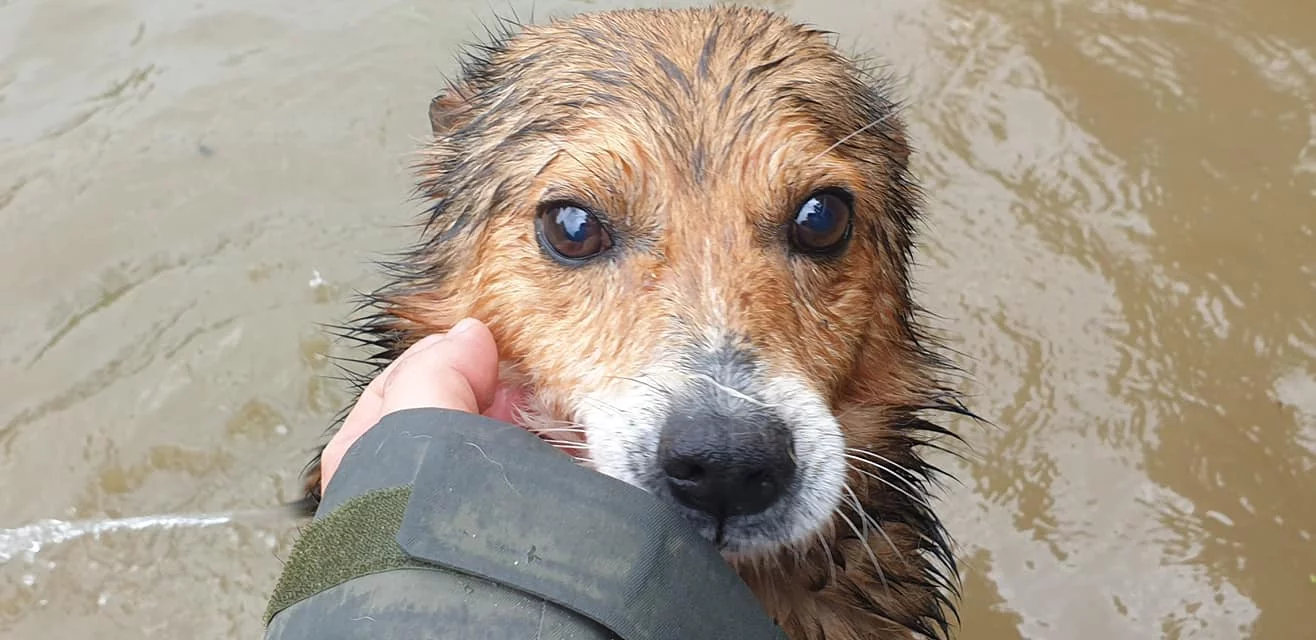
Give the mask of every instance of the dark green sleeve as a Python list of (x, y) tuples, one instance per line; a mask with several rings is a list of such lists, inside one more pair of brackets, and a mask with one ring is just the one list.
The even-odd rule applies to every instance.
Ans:
[(389, 414), (351, 447), (327, 489), (315, 518), (298, 539), (267, 609), (267, 640), (377, 638), (646, 640), (737, 639), (785, 639), (744, 585), (715, 550), (666, 505), (639, 490), (585, 468), (518, 427), (469, 414), (438, 409), (417, 409)]

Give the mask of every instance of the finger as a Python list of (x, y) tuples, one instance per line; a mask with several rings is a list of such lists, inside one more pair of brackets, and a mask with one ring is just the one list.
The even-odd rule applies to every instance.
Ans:
[(394, 360), (370, 381), (360, 394), (356, 403), (331, 441), (346, 439), (352, 441), (376, 422), (381, 417), (384, 383), (398, 364), (399, 360)]
[(437, 407), (479, 413), (488, 408), (494, 401), (499, 371), (497, 347), (488, 328), (478, 321), (471, 319), (457, 324), (446, 336), (408, 354), (401, 358), (396, 369), (385, 379), (381, 414), (412, 408)]
[[(397, 410), (432, 406), (462, 410), (474, 413), (479, 412), (481, 398), (486, 396), (491, 403), (497, 376), (497, 352), (491, 333), (481, 322), (460, 322), (446, 334), (430, 335), (415, 343), (371, 380), (340, 428), (322, 450), (320, 463), (322, 492), (326, 489), (342, 458), (353, 443), (385, 415)], [(419, 367), (395, 379), (398, 369), (416, 366), (419, 357)], [(431, 349), (442, 343), (451, 343), (442, 353), (431, 353)], [(398, 381), (396, 397), (389, 385), (394, 379)], [(464, 378), (468, 374), (475, 378), (474, 384)], [(393, 402), (386, 405), (385, 396), (393, 397)], [(493, 368), (493, 376), (486, 375), (489, 367)]]

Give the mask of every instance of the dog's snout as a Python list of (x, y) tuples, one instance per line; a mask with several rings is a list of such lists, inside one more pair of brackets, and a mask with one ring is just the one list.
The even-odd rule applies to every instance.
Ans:
[(680, 503), (720, 519), (763, 512), (775, 503), (789, 488), (796, 471), (791, 433), (785, 422), (765, 410), (733, 416), (697, 409), (673, 411), (662, 431), (659, 447), (659, 462), (673, 496)]

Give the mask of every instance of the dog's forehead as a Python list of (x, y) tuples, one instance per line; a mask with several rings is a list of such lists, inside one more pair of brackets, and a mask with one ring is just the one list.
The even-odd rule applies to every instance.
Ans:
[(657, 125), (688, 125), (692, 119), (679, 111), (682, 106), (696, 106), (715, 121), (734, 123), (734, 116), (752, 104), (760, 114), (773, 111), (762, 104), (764, 100), (814, 101), (819, 109), (854, 107), (835, 103), (856, 97), (853, 63), (833, 47), (823, 32), (789, 22), (777, 14), (758, 10), (736, 8), (695, 11), (626, 11), (590, 14), (563, 21), (529, 27), (504, 43), (500, 53), (492, 56), (493, 75), (515, 85), (521, 100), (538, 103), (546, 102), (618, 112), (647, 111)]
[(609, 184), (634, 183), (637, 175), (671, 188), (675, 182), (691, 182), (701, 194), (714, 182), (762, 189), (767, 181), (811, 180), (791, 173), (814, 161), (815, 156), (871, 120), (875, 106), (853, 63), (839, 53), (821, 32), (794, 24), (776, 14), (758, 10), (733, 8), (696, 11), (627, 11), (588, 15), (529, 28), (510, 38), (490, 60), (495, 84), (487, 94), (499, 96), (483, 103), (492, 112), (515, 123), (495, 130), (532, 131), (527, 143), (556, 158), (540, 164)]
[(732, 7), (688, 10), (628, 10), (582, 14), (569, 19), (553, 21), (547, 24), (527, 26), (509, 39), (509, 49), (520, 49), (519, 54), (550, 46), (559, 56), (576, 54), (604, 62), (639, 62), (647, 57), (661, 55), (676, 61), (703, 63), (703, 72), (711, 72), (715, 63), (736, 60), (748, 63), (756, 56), (780, 54), (790, 49), (805, 46), (828, 46), (825, 32), (791, 22), (779, 14), (764, 10)]

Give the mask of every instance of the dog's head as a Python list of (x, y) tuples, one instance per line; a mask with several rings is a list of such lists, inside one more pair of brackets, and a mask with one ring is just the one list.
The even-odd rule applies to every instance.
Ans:
[(526, 423), (605, 473), (668, 499), (731, 557), (753, 557), (850, 536), (866, 540), (881, 517), (894, 553), (926, 548), (921, 540), (942, 539), (921, 493), (925, 468), (912, 452), (921, 423), (913, 412), (945, 402), (929, 372), (933, 363), (915, 328), (907, 274), (918, 194), (907, 173), (908, 150), (896, 108), (873, 79), (833, 48), (825, 35), (764, 11), (726, 8), (677, 11), (624, 11), (583, 16), (508, 33), (465, 62), (460, 78), (430, 106), (435, 136), (421, 163), (421, 194), (432, 205), (424, 242), (395, 275), (398, 281), (375, 298), (380, 311), (364, 329), (393, 356), (411, 342), (471, 314), (489, 324), (499, 342), (508, 375), (531, 390)]

